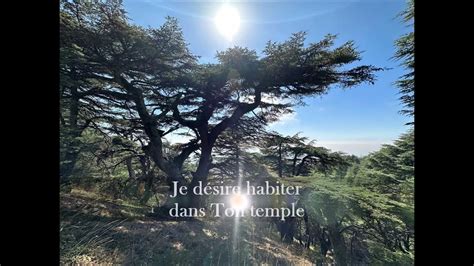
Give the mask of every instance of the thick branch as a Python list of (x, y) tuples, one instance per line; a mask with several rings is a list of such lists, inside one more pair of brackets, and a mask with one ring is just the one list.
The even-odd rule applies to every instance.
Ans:
[(230, 126), (234, 124), (243, 116), (247, 113), (254, 110), (260, 105), (261, 101), (261, 90), (256, 90), (254, 102), (249, 104), (247, 103), (240, 103), (234, 111), (231, 116), (224, 119), (214, 127), (211, 131), (209, 135), (209, 139), (212, 144), (222, 132)]

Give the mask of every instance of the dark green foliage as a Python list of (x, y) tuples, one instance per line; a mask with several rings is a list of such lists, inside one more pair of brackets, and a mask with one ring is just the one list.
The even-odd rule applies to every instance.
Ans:
[(414, 203), (413, 199), (414, 169), (414, 143), (413, 130), (401, 136), (393, 145), (386, 145), (379, 150), (365, 157), (359, 162), (355, 161), (344, 176), (337, 177), (337, 172), (328, 175), (318, 174), (302, 177), (293, 178), (292, 182), (308, 187), (299, 203), (306, 209), (308, 216), (306, 236), (320, 239), (325, 233), (331, 239), (335, 254), (336, 261), (343, 259), (343, 263), (379, 263), (412, 264), (414, 255)]
[(385, 145), (378, 151), (370, 154), (362, 159), (360, 165), (354, 165), (346, 177), (349, 183), (359, 186), (364, 186), (378, 192), (391, 195), (394, 198), (407, 198), (413, 200), (414, 172), (414, 131), (410, 130), (408, 133), (404, 134), (392, 145)]
[[(401, 95), (400, 99), (403, 104), (405, 108), (400, 112), (410, 116), (414, 116), (414, 105), (415, 101), (414, 97), (415, 89), (414, 71), (415, 67), (415, 46), (414, 33), (415, 32), (411, 31), (398, 39), (395, 44), (397, 48), (394, 58), (401, 61), (407, 71), (407, 73), (401, 77), (396, 83), (400, 90)], [(414, 19), (414, 0), (409, 0), (407, 9), (400, 14), (404, 22), (409, 23), (410, 28), (414, 25), (411, 23)]]

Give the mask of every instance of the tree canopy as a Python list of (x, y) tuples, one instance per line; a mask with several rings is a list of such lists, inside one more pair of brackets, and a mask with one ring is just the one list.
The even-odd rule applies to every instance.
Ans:
[[(176, 19), (170, 18), (159, 28), (144, 28), (130, 24), (119, 2), (98, 3), (74, 2), (64, 2), (61, 9), (61, 75), (61, 89), (64, 101), (74, 98), (75, 104), (69, 106), (69, 121), (76, 121), (82, 112), (85, 126), (92, 124), (103, 133), (122, 135), (144, 143), (144, 149), (159, 169), (165, 173), (169, 181), (187, 182), (182, 173), (183, 164), (194, 151), (199, 153), (198, 165), (191, 178), (191, 184), (201, 181), (206, 182), (210, 168), (212, 151), (216, 142), (223, 132), (243, 119), (260, 118), (263, 126), (270, 120), (285, 112), (305, 96), (325, 94), (334, 84), (345, 88), (364, 82), (374, 83), (374, 72), (381, 69), (368, 65), (362, 65), (350, 68), (343, 67), (360, 60), (360, 53), (355, 49), (353, 41), (334, 48), (335, 35), (327, 35), (322, 41), (305, 46), (305, 32), (296, 33), (283, 43), (268, 42), (262, 57), (257, 57), (256, 51), (241, 47), (230, 48), (217, 54), (218, 64), (199, 64), (187, 47)], [(190, 141), (180, 147), (178, 152), (172, 156), (164, 152), (163, 139), (166, 135), (184, 128), (191, 130), (193, 135)], [(269, 97), (292, 100), (288, 104), (274, 103), (265, 100)]]

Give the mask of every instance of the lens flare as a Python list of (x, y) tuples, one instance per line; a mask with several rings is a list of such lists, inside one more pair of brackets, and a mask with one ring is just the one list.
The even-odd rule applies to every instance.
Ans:
[(247, 197), (241, 194), (235, 194), (230, 197), (230, 207), (237, 211), (243, 210), (247, 208), (249, 204), (249, 201)]

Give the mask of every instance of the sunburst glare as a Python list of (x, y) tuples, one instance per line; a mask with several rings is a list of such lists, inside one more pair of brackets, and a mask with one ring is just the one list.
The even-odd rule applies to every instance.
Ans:
[(232, 41), (234, 36), (238, 32), (240, 24), (240, 17), (239, 13), (237, 9), (225, 3), (218, 11), (215, 17), (214, 21), (219, 33), (223, 35), (227, 40)]
[(248, 198), (244, 195), (240, 194), (235, 194), (230, 197), (230, 206), (236, 211), (241, 211), (245, 209), (249, 206), (249, 202)]

